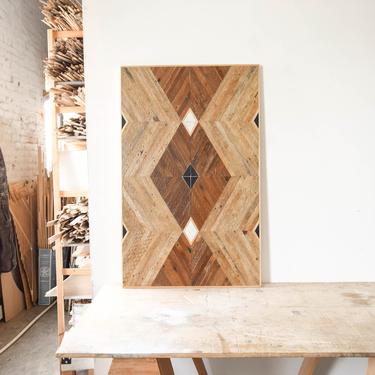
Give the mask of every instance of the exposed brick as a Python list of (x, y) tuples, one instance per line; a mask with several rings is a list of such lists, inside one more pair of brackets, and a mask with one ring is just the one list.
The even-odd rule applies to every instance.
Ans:
[(41, 20), (41, 15), (38, 0), (0, 0), (0, 146), (3, 152), (7, 168), (8, 178), (10, 182), (18, 181), (35, 177), (37, 173), (37, 145), (44, 143), (44, 128), (42, 115), (43, 109), (43, 91), (44, 87), (43, 60), (47, 53), (46, 29)]

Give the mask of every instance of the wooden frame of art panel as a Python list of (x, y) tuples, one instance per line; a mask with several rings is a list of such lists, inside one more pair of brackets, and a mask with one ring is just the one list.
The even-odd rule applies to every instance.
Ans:
[(123, 250), (123, 283), (124, 287), (177, 286), (260, 286), (259, 161), (259, 65), (230, 65), (224, 66), (191, 66), (123, 67), (121, 71), (122, 150)]

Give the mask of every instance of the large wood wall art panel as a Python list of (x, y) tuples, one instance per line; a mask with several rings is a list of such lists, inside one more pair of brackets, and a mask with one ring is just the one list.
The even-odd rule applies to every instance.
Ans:
[(122, 112), (123, 282), (124, 286), (255, 286), (260, 285), (259, 169), (259, 68), (255, 65), (237, 66), (138, 67), (122, 67)]

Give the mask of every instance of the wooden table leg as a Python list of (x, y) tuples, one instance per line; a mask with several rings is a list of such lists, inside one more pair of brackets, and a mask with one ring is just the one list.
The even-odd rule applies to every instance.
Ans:
[(304, 359), (300, 368), (298, 375), (313, 375), (316, 368), (318, 364), (319, 360), (319, 358), (312, 357), (310, 358), (304, 358)]
[(206, 369), (202, 358), (193, 358), (193, 361), (197, 371), (198, 375), (208, 375), (207, 371)]
[(367, 375), (375, 375), (375, 358), (369, 358), (368, 361)]
[(174, 375), (174, 371), (172, 366), (171, 359), (169, 358), (158, 358), (157, 361), (160, 372), (161, 375)]

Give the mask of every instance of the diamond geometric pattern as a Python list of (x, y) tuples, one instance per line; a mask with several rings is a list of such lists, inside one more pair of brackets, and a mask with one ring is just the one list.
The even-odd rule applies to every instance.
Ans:
[(123, 162), (123, 223), (128, 232), (123, 241), (124, 279), (125, 286), (259, 285), (259, 151), (258, 67), (253, 65), (241, 66), (219, 66), (122, 68), (122, 116), (127, 120), (122, 132)]
[(183, 176), (182, 176), (185, 182), (189, 187), (191, 189), (194, 185), (198, 178), (199, 177), (193, 166), (190, 164)]
[(189, 108), (184, 117), (182, 121), (183, 126), (184, 125), (190, 136), (192, 135), (198, 123), (198, 121), (193, 111)]
[(190, 245), (192, 245), (197, 237), (199, 231), (195, 224), (193, 219), (191, 218), (190, 218), (183, 231), (184, 234), (188, 241)]

